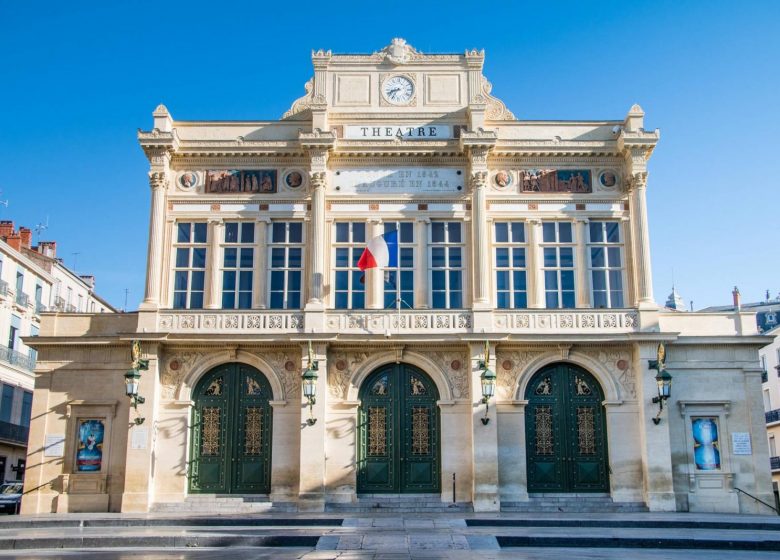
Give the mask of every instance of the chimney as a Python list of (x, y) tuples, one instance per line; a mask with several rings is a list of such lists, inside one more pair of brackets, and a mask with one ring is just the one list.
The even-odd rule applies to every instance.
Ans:
[(52, 258), (56, 258), (56, 241), (41, 241), (38, 245), (38, 252), (48, 257)]
[(80, 278), (88, 285), (91, 290), (94, 290), (95, 286), (95, 276), (91, 275), (80, 275)]
[(732, 292), (733, 300), (733, 304), (736, 312), (737, 311), (741, 311), (741, 300), (740, 293), (737, 286), (735, 286), (733, 291)]
[(28, 228), (24, 227), (19, 227), (19, 234), (21, 238), (21, 243), (23, 247), (27, 248), (31, 247), (32, 234), (32, 230)]
[(13, 221), (7, 220), (2, 220), (0, 223), (0, 237), (6, 238), (12, 235), (14, 230), (14, 225)]
[(22, 240), (20, 235), (17, 233), (12, 233), (6, 237), (7, 244), (17, 251), (21, 251)]

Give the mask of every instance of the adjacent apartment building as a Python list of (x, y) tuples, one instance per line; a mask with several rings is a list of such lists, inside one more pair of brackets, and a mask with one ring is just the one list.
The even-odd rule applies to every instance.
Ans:
[(37, 352), (25, 344), (23, 337), (35, 337), (40, 333), (41, 313), (52, 310), (74, 313), (97, 313), (114, 312), (113, 308), (94, 293), (94, 278), (90, 276), (79, 276), (67, 268), (56, 257), (56, 242), (42, 242), (32, 247), (32, 231), (21, 226), (17, 232), (12, 221), (0, 221), (0, 446), (0, 476), (5, 480), (23, 480), (27, 455), (27, 445), (33, 397), (34, 374)]

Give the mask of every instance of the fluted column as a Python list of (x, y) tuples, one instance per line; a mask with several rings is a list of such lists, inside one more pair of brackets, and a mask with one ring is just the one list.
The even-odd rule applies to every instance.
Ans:
[(163, 172), (154, 172), (149, 175), (152, 193), (151, 202), (147, 268), (145, 292), (143, 307), (154, 309), (160, 306), (160, 297), (162, 260), (165, 217), (165, 189), (167, 185), (167, 175)]
[(528, 275), (528, 308), (545, 308), (546, 304), (543, 268), (543, 259), (541, 245), (542, 236), (541, 229), (541, 221), (538, 219), (530, 219), (526, 221), (528, 228), (528, 263), (527, 267)]
[(267, 292), (267, 285), (268, 269), (267, 265), (268, 249), (268, 243), (267, 239), (270, 219), (266, 217), (257, 218), (256, 225), (256, 246), (257, 256), (254, 276), (253, 280), (252, 309), (266, 309), (268, 299)]
[(473, 281), (473, 301), (474, 307), (488, 307), (490, 299), (488, 294), (490, 269), (486, 214), (486, 190), (487, 172), (479, 171), (471, 174), (472, 199), (472, 222), (473, 264), (474, 268)]
[(429, 308), (428, 264), (428, 226), (430, 219), (426, 217), (419, 217), (415, 223), (415, 233), (417, 257), (415, 263), (415, 279), (414, 283), (415, 287), (415, 298), (414, 305), (415, 309), (425, 309)]
[[(366, 309), (382, 309), (384, 306), (384, 277), (385, 269), (373, 268), (365, 271)], [(372, 239), (384, 233), (383, 227), (383, 223), (381, 219), (373, 219), (368, 222), (368, 231), (367, 240)]]
[(640, 307), (655, 307), (653, 292), (648, 221), (646, 203), (646, 190), (647, 172), (634, 173), (631, 183), (631, 199), (633, 226), (634, 258)]
[(208, 245), (206, 261), (206, 273), (204, 289), (205, 293), (204, 308), (211, 309), (217, 309), (221, 308), (220, 286), (221, 286), (219, 253), (220, 243), (224, 229), (223, 223), (221, 219), (211, 219), (208, 223), (208, 233), (207, 235)]
[(590, 284), (588, 270), (589, 264), (587, 242), (587, 231), (588, 221), (585, 217), (575, 220), (576, 236), (576, 257), (575, 261), (576, 279), (575, 288), (577, 308), (591, 308), (590, 295)]
[(325, 249), (324, 245), (325, 235), (325, 204), (326, 172), (310, 172), (310, 181), (312, 192), (311, 200), (310, 243), (311, 258), (309, 262), (311, 267), (309, 298), (306, 306), (322, 307), (324, 276)]

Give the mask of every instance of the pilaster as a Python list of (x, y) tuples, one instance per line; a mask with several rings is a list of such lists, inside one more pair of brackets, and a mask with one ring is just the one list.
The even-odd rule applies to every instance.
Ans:
[(155, 310), (159, 308), (160, 300), (162, 260), (165, 220), (165, 208), (166, 190), (168, 183), (168, 177), (165, 169), (168, 163), (167, 153), (164, 166), (153, 166), (153, 170), (149, 174), (150, 185), (152, 193), (151, 199), (150, 220), (147, 266), (147, 270), (144, 301), (140, 307), (144, 310)]
[(207, 271), (204, 288), (205, 294), (204, 308), (209, 309), (218, 309), (222, 307), (221, 303), (220, 290), (221, 286), (220, 269), (220, 242), (224, 233), (224, 226), (221, 218), (213, 218), (208, 221), (208, 230), (207, 234), (208, 246), (206, 261), (206, 269)]
[[(326, 462), (325, 450), (326, 436), (326, 408), (328, 396), (327, 377), (327, 344), (318, 343), (313, 345), (313, 360), (318, 363), (318, 374), (316, 396), (316, 402), (312, 408), (311, 415), (317, 421), (312, 425), (308, 425), (309, 413), (308, 403), (301, 391), (300, 409), (301, 413), (300, 418), (301, 433), (300, 446), (300, 477), (298, 503), (299, 511), (320, 512), (324, 511), (326, 491), (325, 484)], [(308, 367), (308, 345), (302, 345), (302, 371)]]
[(414, 305), (415, 309), (425, 309), (429, 308), (429, 301), (428, 270), (429, 266), (428, 259), (428, 226), (430, 223), (430, 218), (421, 218), (417, 217), (415, 224), (415, 233), (417, 257), (415, 261), (417, 265), (415, 269), (415, 298)]
[[(481, 402), (482, 397), (480, 361), (485, 359), (484, 352), (485, 348), (484, 343), (469, 343), (471, 371), (472, 423), (473, 477), (472, 500), (474, 512), (500, 511), (498, 462), (498, 425), (494, 399), (490, 399), (489, 406), (488, 421), (486, 425), (483, 421), (486, 405)], [(490, 357), (486, 365), (493, 371), (497, 370), (494, 347), (491, 343)]]
[(585, 218), (579, 218), (575, 220), (575, 227), (576, 257), (575, 263), (577, 276), (575, 285), (576, 295), (576, 308), (588, 308), (592, 307), (590, 300), (589, 262), (587, 244), (587, 234), (588, 220)]
[(269, 217), (259, 217), (256, 222), (256, 239), (257, 263), (253, 279), (252, 309), (266, 309), (268, 269), (268, 240), (270, 221)]
[(542, 239), (541, 220), (535, 219), (527, 219), (528, 233), (528, 262), (527, 266), (528, 276), (528, 307), (534, 309), (541, 309), (546, 307), (545, 296), (544, 273), (542, 269), (543, 262), (542, 249), (540, 244)]

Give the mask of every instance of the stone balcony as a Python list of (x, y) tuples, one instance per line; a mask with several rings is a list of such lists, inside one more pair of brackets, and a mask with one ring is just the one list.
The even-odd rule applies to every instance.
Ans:
[[(377, 335), (469, 334), (475, 332), (472, 310), (326, 310), (325, 315), (325, 332), (332, 334)], [(495, 310), (491, 312), (493, 329), (489, 332), (504, 334), (618, 334), (639, 332), (638, 312), (631, 310), (546, 310)], [(305, 327), (305, 314), (299, 311), (243, 310), (165, 310), (158, 313), (157, 330), (161, 332), (201, 334), (293, 334), (313, 331)], [(489, 331), (480, 329), (480, 334)]]

